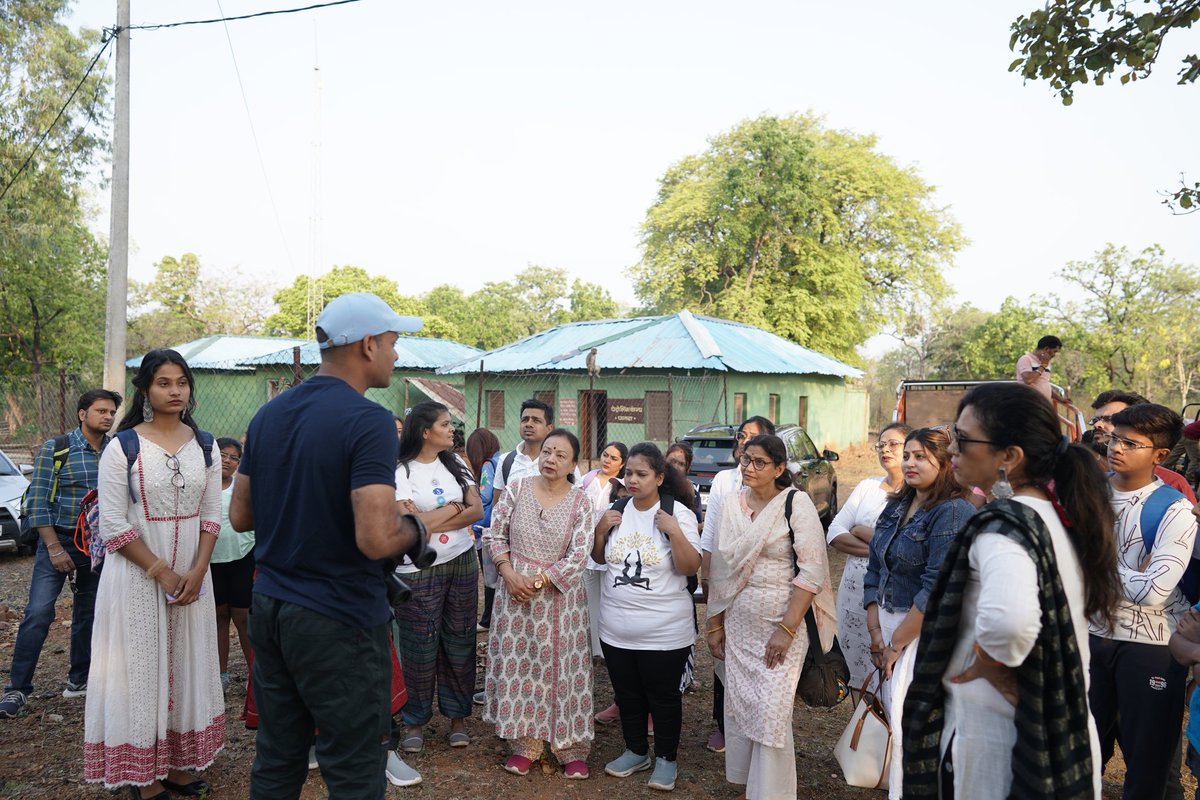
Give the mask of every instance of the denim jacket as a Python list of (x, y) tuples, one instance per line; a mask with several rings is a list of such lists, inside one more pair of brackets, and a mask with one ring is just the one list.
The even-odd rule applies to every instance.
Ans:
[(864, 583), (863, 608), (877, 602), (881, 608), (891, 612), (905, 612), (914, 606), (924, 614), (929, 594), (936, 582), (943, 560), (952, 541), (976, 509), (966, 499), (954, 498), (931, 507), (917, 509), (908, 522), (900, 527), (900, 522), (907, 510), (909, 501), (892, 501), (887, 504), (877, 521), (874, 535), (869, 546), (869, 561)]

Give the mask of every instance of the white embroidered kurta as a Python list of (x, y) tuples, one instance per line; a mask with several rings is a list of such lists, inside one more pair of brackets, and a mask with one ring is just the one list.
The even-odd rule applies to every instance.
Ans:
[(795, 541), (794, 552), (799, 573), (793, 576), (793, 554), (784, 513), (787, 491), (779, 493), (751, 522), (742, 495), (727, 496), (713, 553), (713, 572), (710, 614), (725, 611), (726, 715), (732, 714), (740, 731), (751, 740), (770, 747), (783, 747), (791, 721), (797, 686), (809, 642), (804, 625), (800, 625), (782, 665), (768, 669), (764, 661), (767, 643), (783, 619), (793, 584), (813, 593), (818, 627), (824, 644), (831, 643), (836, 623), (834, 600), (822, 527), (813, 504), (805, 493), (796, 492), (791, 515)]
[(194, 438), (176, 453), (185, 487), (175, 488), (166, 450), (141, 437), (139, 455), (131, 471), (119, 441), (105, 449), (99, 464), (98, 488), (101, 536), (107, 552), (98, 588), (92, 642), (92, 659), (85, 713), (84, 776), (88, 782), (102, 782), (110, 788), (128, 784), (141, 785), (166, 777), (169, 769), (204, 769), (223, 747), (225, 723), (224, 704), (217, 661), (215, 619), (211, 579), (206, 573), (200, 599), (184, 607), (168, 606), (162, 588), (117, 550), (137, 538), (181, 576), (193, 565), (202, 533), (218, 535), (221, 515), (221, 476), (219, 452), (213, 445), (212, 466), (206, 470), (203, 453)]
[(543, 572), (553, 585), (536, 592), (527, 604), (514, 601), (503, 579), (498, 586), (489, 638), (484, 719), (495, 724), (498, 737), (508, 740), (526, 738), (548, 741), (556, 752), (593, 740), (592, 675), (588, 604), (582, 577), (593, 540), (592, 502), (582, 490), (572, 489), (552, 508), (543, 508), (534, 494), (533, 477), (510, 482), (494, 507), (491, 526), (482, 537), (494, 560), (508, 557), (515, 571), (530, 578)]

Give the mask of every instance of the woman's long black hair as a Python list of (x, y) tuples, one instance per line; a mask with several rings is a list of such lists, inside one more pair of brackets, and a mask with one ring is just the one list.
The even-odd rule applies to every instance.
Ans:
[(625, 444), (619, 441), (611, 441), (605, 445), (601, 452), (611, 447), (616, 448), (620, 455), (622, 461), (621, 466), (615, 477), (623, 479), (629, 455), (629, 449)]
[[(423, 434), (433, 426), (441, 415), (450, 413), (448, 407), (438, 402), (426, 401), (413, 406), (405, 418), (399, 446), (399, 463), (405, 467), (420, 454), (424, 443)], [(465, 497), (468, 488), (475, 485), (469, 470), (450, 448), (437, 453), (438, 459), (454, 477), (456, 481), (462, 489)]]
[(136, 392), (129, 401), (125, 414), (117, 428), (118, 432), (132, 428), (146, 421), (143, 412), (143, 406), (147, 398), (149, 388), (153, 382), (157, 370), (164, 365), (170, 363), (180, 366), (189, 386), (189, 398), (181, 414), (181, 421), (191, 427), (199, 440), (199, 429), (193, 417), (196, 406), (196, 385), (193, 373), (183, 356), (173, 349), (161, 348), (152, 350), (145, 355), (132, 382)]
[(1033, 388), (1016, 383), (982, 384), (969, 391), (959, 402), (958, 414), (971, 407), (993, 449), (1015, 446), (1022, 449), (1024, 457), (1019, 474), (1010, 477), (1035, 483), (1064, 510), (1068, 523), (1065, 527), (1081, 566), (1085, 585), (1085, 614), (1090, 618), (1099, 617), (1111, 625), (1111, 614), (1120, 596), (1114, 535), (1114, 516), (1109, 497), (1109, 485), (1091, 450), (1080, 444), (1069, 444), (1061, 432), (1059, 420), (1050, 403)]
[(659, 495), (670, 495), (674, 500), (684, 503), (690, 509), (693, 503), (694, 487), (682, 472), (668, 462), (660, 449), (653, 442), (641, 442), (630, 448), (628, 454), (629, 460), (638, 455), (646, 460), (654, 474), (663, 476), (663, 482), (658, 488)]

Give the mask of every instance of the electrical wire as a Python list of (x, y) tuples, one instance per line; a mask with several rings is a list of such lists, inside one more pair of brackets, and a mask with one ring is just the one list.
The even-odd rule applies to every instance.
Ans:
[(224, 23), (274, 15), (290, 14), (361, 2), (361, 0), (333, 0), (329, 2), (319, 3), (301, 7), (272, 10), (230, 17), (223, 17), (218, 18), (143, 25), (131, 25), (129, 30), (154, 30), (187, 26)]
[(59, 110), (54, 119), (46, 129), (42, 132), (25, 160), (0, 192), (0, 202), (4, 199), (36, 155), (51, 132), (61, 119), (72, 102), (94, 69), (100, 58), (107, 49), (116, 35), (111, 35), (104, 39), (103, 44), (92, 59), (83, 75)]
[[(274, 214), (277, 227), (288, 263), (292, 266), (292, 259), (281, 218), (271, 186), (269, 175), (262, 153), (252, 115), (242, 80), (235, 51), (227, 23), (224, 28), (237, 80), (248, 122), (254, 146), (264, 181), (266, 189)], [(220, 0), (216, 0), (219, 12), (224, 15)]]

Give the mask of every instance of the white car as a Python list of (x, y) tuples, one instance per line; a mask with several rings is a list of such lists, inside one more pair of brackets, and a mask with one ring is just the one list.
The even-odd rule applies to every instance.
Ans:
[(0, 451), (0, 552), (15, 551), (19, 549), (18, 538), (21, 500), (29, 484), (28, 475), (32, 474), (32, 465), (18, 465)]

